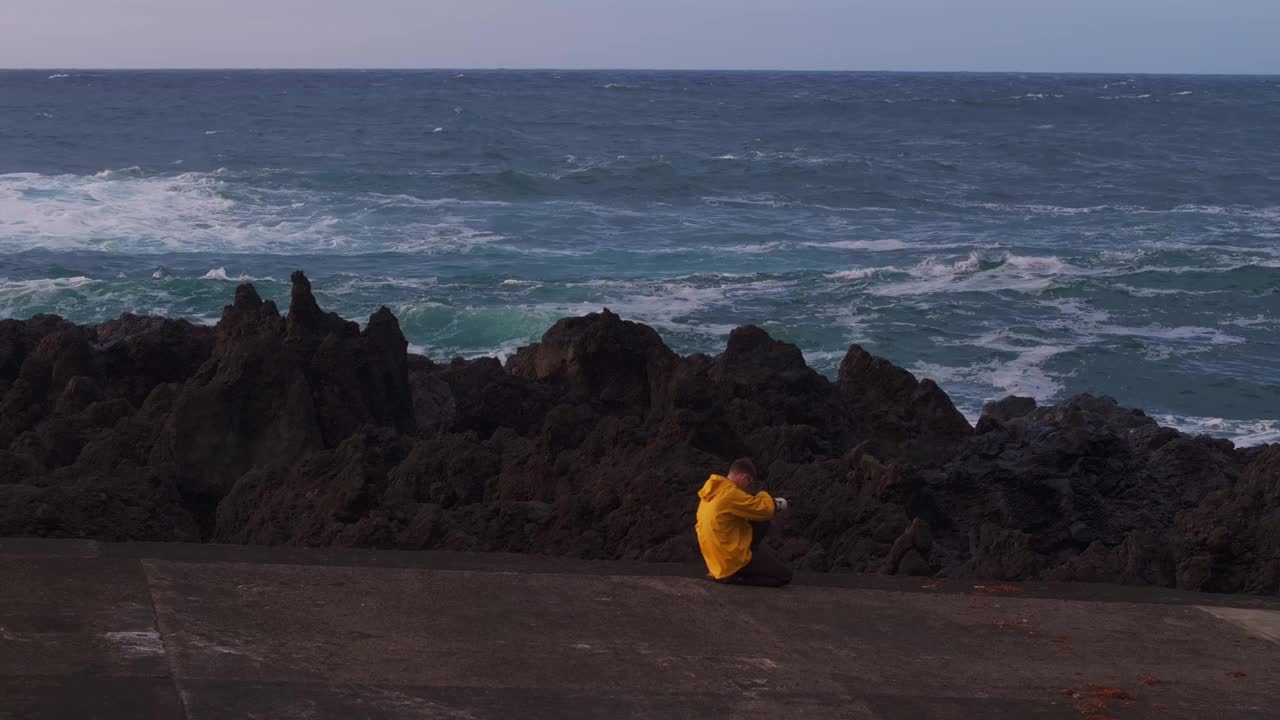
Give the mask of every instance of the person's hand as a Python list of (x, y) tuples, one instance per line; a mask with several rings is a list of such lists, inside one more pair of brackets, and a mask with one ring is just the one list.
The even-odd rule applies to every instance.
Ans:
[(776, 512), (785, 512), (788, 507), (788, 501), (784, 498), (780, 498), (774, 497), (775, 507)]

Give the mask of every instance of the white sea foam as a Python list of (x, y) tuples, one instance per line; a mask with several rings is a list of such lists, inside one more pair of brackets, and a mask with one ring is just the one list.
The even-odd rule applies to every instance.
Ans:
[(1122, 336), (1162, 341), (1206, 343), (1210, 345), (1229, 345), (1246, 343), (1245, 339), (1214, 328), (1195, 326), (1177, 326), (1173, 327), (1154, 325), (1136, 327), (1112, 325), (1102, 325), (1090, 328), (1091, 332), (1102, 335)]
[(723, 251), (742, 254), (766, 254), (785, 249), (787, 244), (779, 241), (761, 243), (751, 243), (725, 247)]
[(775, 208), (784, 207), (788, 203), (768, 194), (755, 194), (753, 195), (723, 196), (705, 196), (701, 198), (704, 203), (714, 206), (757, 206)]
[(18, 280), (0, 279), (0, 297), (10, 298), (40, 294), (80, 288), (95, 282), (95, 280), (85, 276), (76, 276), (72, 277)]
[[(32, 249), (125, 251), (133, 254), (164, 252), (328, 252), (385, 250), (428, 253), (462, 252), (503, 238), (474, 224), (466, 208), (473, 203), (370, 194), (332, 196), (312, 191), (254, 188), (225, 170), (149, 176), (135, 167), (84, 175), (0, 174), (0, 253)], [(389, 228), (365, 221), (368, 214), (386, 210), (400, 212), (407, 209), (420, 213), (421, 221), (402, 223)]]
[(1252, 327), (1280, 325), (1280, 318), (1272, 317), (1261, 315), (1247, 317), (1235, 317), (1224, 321), (1224, 324), (1247, 328)]
[(115, 169), (105, 169), (93, 175), (94, 178), (103, 179), (113, 179), (125, 177), (135, 177), (141, 174), (142, 170), (139, 166), (130, 166), (125, 168)]
[(71, 74), (60, 73), (56, 73), (51, 75), (46, 79), (58, 79), (71, 77)]
[(916, 246), (899, 239), (885, 239), (881, 240), (849, 240), (826, 243), (812, 243), (811, 246), (850, 250), (881, 251), (891, 251), (909, 249), (916, 247), (937, 247), (935, 246)]
[(1010, 291), (1029, 293), (1038, 293), (1051, 287), (1063, 278), (1087, 273), (1082, 269), (1068, 264), (1055, 256), (1042, 257), (1009, 255), (984, 270), (982, 266), (984, 261), (977, 252), (972, 252), (967, 258), (951, 262), (929, 257), (904, 271), (914, 279), (907, 281), (890, 283), (870, 289), (872, 293), (888, 297), (955, 292), (987, 292)]
[(1212, 436), (1230, 439), (1239, 447), (1247, 447), (1280, 442), (1280, 421), (1263, 419), (1247, 419), (1243, 420), (1212, 417), (1200, 417), (1169, 414), (1161, 414), (1152, 416), (1161, 424), (1191, 434), (1207, 434)]
[(219, 134), (218, 133), (221, 131), (215, 130), (207, 130), (203, 132), (206, 136)]
[(1174, 295), (1205, 295), (1222, 293), (1226, 291), (1205, 291), (1189, 290), (1173, 288), (1142, 288), (1118, 283), (1112, 285), (1113, 288), (1123, 291), (1137, 297), (1156, 297)]
[[(49, 303), (56, 303), (65, 294), (69, 292), (74, 295), (79, 291), (87, 292), (89, 287), (98, 281), (84, 276), (73, 277), (14, 280), (0, 279), (0, 318), (11, 317), (24, 317), (32, 314), (34, 307), (45, 313), (50, 310)], [(67, 314), (58, 308), (61, 314)]]
[(983, 202), (973, 203), (961, 202), (957, 205), (968, 207), (974, 207), (997, 212), (1005, 212), (1034, 215), (1071, 216), (1107, 212), (1134, 212), (1143, 209), (1135, 206), (1102, 205), (1079, 207), (1069, 207), (1040, 204), (1007, 204)]
[(203, 275), (200, 279), (225, 281), (239, 282), (260, 281), (272, 281), (274, 278), (266, 277), (260, 278), (251, 276), (243, 273), (233, 276), (229, 275), (224, 267), (219, 267), (210, 270)]
[(843, 271), (828, 274), (824, 276), (830, 279), (849, 280), (860, 280), (870, 278), (885, 271), (887, 268), (857, 268), (849, 270)]
[(1179, 92), (1171, 93), (1171, 96), (1184, 96), (1193, 94), (1193, 91), (1183, 91)]
[[(1006, 333), (993, 333), (972, 340), (973, 345), (1005, 353), (1013, 353), (1013, 358), (1005, 360), (994, 360), (967, 366), (951, 366), (922, 362), (909, 368), (918, 377), (932, 379), (945, 387), (949, 384), (966, 384), (989, 388), (986, 399), (995, 399), (1012, 394), (1032, 397), (1040, 401), (1050, 401), (1062, 392), (1063, 386), (1059, 378), (1043, 366), (1053, 358), (1076, 348), (1068, 344), (1023, 345), (1035, 339), (1022, 339), (1016, 342)], [(976, 420), (977, 406), (973, 412)]]

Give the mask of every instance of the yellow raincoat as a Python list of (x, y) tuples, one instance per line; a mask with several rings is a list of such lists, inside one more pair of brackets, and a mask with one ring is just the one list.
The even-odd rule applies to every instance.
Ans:
[(712, 577), (722, 579), (736, 573), (750, 561), (752, 532), (750, 522), (769, 520), (775, 515), (774, 499), (764, 491), (750, 496), (728, 478), (712, 474), (699, 492), (700, 502), (697, 512), (696, 533), (704, 560)]

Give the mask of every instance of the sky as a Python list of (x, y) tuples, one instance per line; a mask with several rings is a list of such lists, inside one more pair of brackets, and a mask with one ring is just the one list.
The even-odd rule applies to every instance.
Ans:
[(1129, 73), (1280, 73), (1280, 0), (131, 0), (0, 0), (0, 67), (73, 68), (402, 68), (633, 68), (1120, 72)]

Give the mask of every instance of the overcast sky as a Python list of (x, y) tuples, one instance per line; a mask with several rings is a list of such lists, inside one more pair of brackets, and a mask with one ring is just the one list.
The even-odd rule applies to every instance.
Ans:
[(1280, 73), (1280, 0), (673, 0), (0, 0), (0, 67), (404, 67), (705, 68), (1132, 72)]

